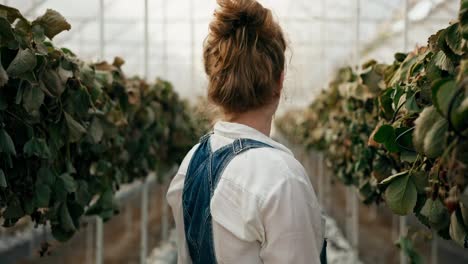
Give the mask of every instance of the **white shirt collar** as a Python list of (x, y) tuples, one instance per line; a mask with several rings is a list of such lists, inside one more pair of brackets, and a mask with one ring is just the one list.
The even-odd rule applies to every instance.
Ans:
[(251, 127), (242, 124), (223, 121), (218, 121), (214, 126), (214, 133), (228, 138), (234, 139), (243, 138), (247, 138), (259, 141), (267, 144), (277, 149), (284, 151), (288, 154), (293, 155), (292, 151), (285, 146), (275, 141), (271, 138), (267, 136), (259, 131)]

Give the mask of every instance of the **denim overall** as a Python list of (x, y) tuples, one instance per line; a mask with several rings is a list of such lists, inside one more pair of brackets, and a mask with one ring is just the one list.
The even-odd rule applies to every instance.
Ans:
[[(193, 155), (188, 168), (185, 179), (182, 197), (182, 201), (185, 235), (189, 253), (194, 264), (213, 264), (217, 263), (215, 255), (212, 230), (212, 218), (210, 210), (210, 202), (218, 182), (224, 170), (233, 158), (244, 151), (255, 148), (263, 148), (267, 147), (272, 148), (270, 145), (250, 139), (237, 139), (231, 144), (229, 144), (214, 152), (213, 153), (210, 144), (210, 140), (211, 133), (201, 138), (199, 147)], [(326, 263), (326, 240), (324, 243), (321, 254), (321, 264)]]

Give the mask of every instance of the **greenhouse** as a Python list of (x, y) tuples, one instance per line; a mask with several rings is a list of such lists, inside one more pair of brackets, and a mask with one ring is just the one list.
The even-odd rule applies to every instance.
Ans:
[(468, 263), (468, 0), (130, 0), (0, 0), (0, 264), (27, 263), (75, 264), (132, 263), (160, 264), (179, 263), (284, 263), (317, 264)]

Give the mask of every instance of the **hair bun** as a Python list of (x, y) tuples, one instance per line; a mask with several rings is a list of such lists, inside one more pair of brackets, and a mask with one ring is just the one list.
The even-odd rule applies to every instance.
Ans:
[(267, 18), (269, 10), (265, 8), (255, 0), (217, 0), (219, 7), (215, 12), (215, 18), (210, 27), (212, 32), (221, 37), (225, 37), (235, 32), (239, 29), (247, 28), (261, 31), (261, 27), (264, 25)]

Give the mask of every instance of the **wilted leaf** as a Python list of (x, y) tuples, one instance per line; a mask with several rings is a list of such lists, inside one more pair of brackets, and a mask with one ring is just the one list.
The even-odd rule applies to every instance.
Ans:
[(438, 121), (442, 119), (442, 118), (433, 105), (424, 109), (416, 120), (415, 123), (415, 129), (413, 133), (413, 144), (416, 150), (420, 153), (424, 153), (424, 140), (427, 134), (434, 124)]
[(8, 67), (7, 70), (8, 75), (15, 78), (20, 76), (21, 75), (33, 70), (35, 67), (37, 62), (36, 59), (34, 52), (29, 49), (20, 49), (15, 57)]
[(459, 212), (455, 211), (456, 212), (453, 212), (450, 218), (450, 229), (449, 227), (450, 236), (456, 243), (465, 248), (467, 248), (468, 246), (468, 234), (461, 218), (461, 216)]
[(435, 158), (440, 156), (443, 152), (445, 148), (447, 143), (446, 141), (447, 139), (448, 123), (445, 119), (441, 119), (435, 123), (427, 133), (424, 139), (424, 153), (430, 158)]
[(51, 94), (55, 96), (60, 96), (63, 92), (65, 89), (65, 84), (63, 84), (59, 75), (56, 70), (50, 69), (46, 69), (43, 73), (41, 81), (45, 84), (44, 85), (49, 92)]
[(12, 24), (17, 19), (25, 19), (19, 11), (18, 9), (14, 8), (4, 5), (0, 5), (0, 17), (2, 17), (7, 18), (8, 22)]
[(11, 155), (16, 155), (16, 151), (15, 146), (12, 139), (8, 133), (3, 129), (0, 129), (0, 152), (2, 152)]
[(440, 69), (446, 71), (451, 72), (454, 70), (454, 66), (452, 61), (446, 55), (443, 51), (439, 51), (434, 57), (433, 59), (436, 66)]
[(32, 113), (33, 111), (37, 111), (43, 103), (45, 97), (44, 93), (39, 87), (35, 86), (27, 85), (23, 90), (22, 102), (23, 106), (28, 113)]
[(100, 118), (95, 117), (91, 123), (90, 127), (89, 128), (89, 134), (91, 137), (94, 143), (98, 143), (100, 142), (102, 138), (104, 133), (102, 125), (100, 120), (98, 119)]
[(401, 215), (407, 215), (411, 213), (416, 204), (417, 198), (417, 191), (415, 186), (413, 182), (410, 178), (409, 173), (400, 177), (397, 177), (391, 181), (385, 192), (386, 201), (391, 210), (396, 214)]
[(7, 183), (5, 175), (3, 170), (1, 168), (0, 170), (0, 187), (6, 188), (7, 187)]
[(72, 29), (71, 28), (71, 26), (61, 14), (56, 11), (51, 9), (47, 9), (46, 13), (31, 23), (34, 25), (40, 25), (44, 30), (45, 35), (50, 39), (51, 39), (58, 34), (63, 31)]

